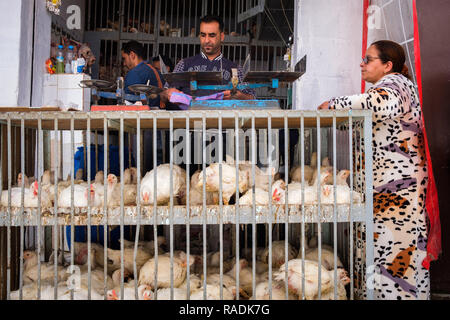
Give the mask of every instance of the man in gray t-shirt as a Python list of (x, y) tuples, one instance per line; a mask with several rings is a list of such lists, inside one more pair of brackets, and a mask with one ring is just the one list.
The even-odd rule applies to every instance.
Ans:
[[(222, 20), (218, 17), (214, 16), (205, 16), (200, 21), (200, 37), (201, 53), (195, 56), (184, 59), (179, 62), (174, 69), (174, 73), (178, 72), (197, 71), (222, 71), (223, 77), (223, 84), (228, 84), (231, 80), (232, 73), (231, 68), (238, 68), (238, 73), (239, 83), (243, 83), (243, 75), (242, 68), (237, 64), (223, 57), (221, 50), (221, 46), (224, 39), (223, 24)], [(255, 94), (254, 90), (248, 89), (236, 92), (233, 96), (230, 89), (223, 91), (224, 95), (224, 99), (245, 100), (250, 100), (255, 99)], [(183, 87), (181, 88), (169, 88), (161, 94), (162, 101), (168, 101), (172, 92), (183, 92), (190, 95), (190, 87)], [(199, 90), (195, 93), (200, 96), (214, 93), (217, 91), (211, 90)]]

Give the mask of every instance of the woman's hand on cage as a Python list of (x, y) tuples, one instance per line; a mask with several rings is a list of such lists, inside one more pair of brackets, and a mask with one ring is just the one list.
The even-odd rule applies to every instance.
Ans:
[(316, 109), (320, 110), (325, 109), (329, 109), (329, 101), (326, 101), (324, 102)]

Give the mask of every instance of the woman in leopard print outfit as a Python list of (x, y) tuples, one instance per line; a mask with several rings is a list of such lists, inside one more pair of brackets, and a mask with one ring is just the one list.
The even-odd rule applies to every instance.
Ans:
[(421, 264), (426, 255), (427, 234), (425, 200), (428, 175), (425, 155), (420, 103), (414, 84), (410, 81), (405, 63), (405, 55), (402, 47), (393, 41), (377, 41), (368, 48), (366, 57), (360, 65), (363, 79), (374, 85), (364, 94), (334, 98), (322, 104), (318, 109), (369, 109), (373, 111), (373, 144), (374, 212), (374, 264), (379, 273), (378, 281), (375, 285), (375, 299), (429, 299), (429, 272)]

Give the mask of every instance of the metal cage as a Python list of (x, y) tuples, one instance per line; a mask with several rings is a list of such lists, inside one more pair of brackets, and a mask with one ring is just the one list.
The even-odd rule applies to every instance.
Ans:
[[(208, 251), (215, 247), (219, 258), (217, 268), (220, 280), (220, 299), (224, 298), (223, 277), (227, 273), (225, 259), (234, 266), (235, 288), (240, 288), (240, 257), (246, 257), (253, 267), (248, 270), (252, 276), (247, 290), (255, 294), (258, 276), (256, 272), (258, 246), (268, 249), (267, 259), (269, 295), (272, 299), (273, 274), (282, 272), (282, 268), (273, 266), (273, 241), (278, 239), (284, 242), (284, 265), (287, 272), (288, 247), (294, 247), (305, 268), (307, 240), (314, 233), (317, 240), (318, 262), (322, 261), (322, 253), (327, 243), (334, 256), (334, 291), (331, 296), (336, 299), (338, 290), (337, 267), (338, 251), (345, 269), (349, 271), (350, 283), (346, 289), (350, 299), (373, 299), (373, 291), (368, 284), (368, 266), (373, 265), (373, 231), (371, 117), (370, 111), (225, 111), (199, 111), (177, 112), (50, 112), (0, 113), (1, 145), (0, 182), (7, 205), (0, 208), (2, 299), (23, 298), (25, 286), (24, 249), (35, 249), (37, 256), (37, 281), (30, 283), (36, 299), (60, 298), (62, 293), (79, 300), (78, 287), (68, 286), (77, 277), (74, 226), (87, 226), (86, 296), (80, 298), (95, 299), (94, 293), (106, 300), (108, 286), (110, 250), (107, 245), (97, 247), (91, 233), (91, 226), (103, 226), (103, 237), (108, 240), (112, 225), (120, 227), (120, 274), (120, 299), (124, 299), (126, 290), (132, 290), (133, 299), (138, 297), (138, 281), (131, 285), (125, 281), (125, 263), (137, 280), (140, 270), (136, 260), (143, 231), (149, 240), (162, 235), (159, 226), (167, 226), (166, 247), (170, 262), (170, 298), (175, 298), (174, 268), (181, 249), (186, 255), (186, 282), (196, 273), (201, 282), (202, 297), (207, 299), (208, 262)], [(75, 189), (74, 154), (73, 136), (77, 129), (85, 132), (85, 145), (95, 144), (95, 160), (89, 151), (85, 153), (87, 168), (85, 178), (88, 186), (92, 181), (91, 163), (101, 161), (98, 156), (98, 143), (108, 146), (112, 135), (118, 135), (120, 178), (120, 206), (107, 207), (107, 179), (104, 175), (104, 201), (96, 207), (89, 199), (87, 207), (74, 207), (74, 190), (70, 199), (70, 207), (59, 207), (58, 187), (54, 184), (55, 198), (50, 207), (40, 204), (44, 196), (43, 170), (54, 167), (54, 182), (58, 180), (62, 167), (60, 133), (67, 132), (71, 137), (71, 177), (67, 188)], [(317, 186), (318, 201), (314, 204), (289, 204), (290, 168), (298, 164), (303, 171), (314, 149), (319, 160), (328, 155), (333, 167), (334, 198), (331, 204), (321, 203), (321, 185)], [(143, 203), (139, 192), (146, 170), (159, 169), (155, 160), (149, 168), (144, 168), (144, 158), (151, 155), (157, 160), (157, 132), (168, 129), (170, 138), (168, 160), (170, 175), (165, 178), (170, 184), (169, 201), (164, 205)], [(234, 158), (251, 163), (248, 191), (253, 194), (252, 205), (240, 205), (239, 182), (236, 178), (235, 200), (225, 204), (223, 170), (226, 163), (225, 151)], [(255, 171), (264, 161), (257, 156), (265, 155), (267, 169), (282, 165), (279, 174), (284, 177), (287, 187), (285, 204), (272, 203), (272, 188), (267, 191), (268, 205), (256, 205)], [(190, 205), (190, 178), (196, 165), (201, 169), (204, 180), (209, 162), (219, 163), (219, 205), (206, 205), (206, 182), (202, 189), (203, 205)], [(124, 147), (128, 138), (128, 146), (134, 146), (137, 167), (136, 204), (124, 206)], [(361, 203), (337, 204), (336, 187), (337, 169), (349, 169), (350, 195), (357, 192), (362, 195)], [(38, 183), (36, 191), (38, 199), (36, 207), (24, 207), (25, 182), (13, 190), (13, 180), (18, 173), (34, 175)], [(92, 277), (91, 250), (93, 246), (102, 251), (104, 265), (96, 269), (103, 273), (104, 287), (94, 292)], [(186, 169), (186, 204), (177, 206), (174, 192), (175, 164)], [(124, 256), (125, 226), (136, 226), (129, 234), (133, 250), (133, 260)], [(58, 258), (46, 263), (51, 255), (58, 257), (61, 250), (68, 250), (66, 265), (68, 269), (60, 269)], [(317, 300), (322, 298), (322, 269), (318, 268)], [(155, 242), (153, 255), (156, 271), (161, 248)], [(104, 173), (111, 167), (106, 146), (103, 157)], [(41, 281), (41, 270), (51, 270), (52, 277)], [(190, 233), (196, 228), (201, 232), (198, 244)], [(289, 297), (287, 273), (281, 290)], [(60, 281), (61, 272), (70, 272), (69, 282)], [(153, 132), (144, 149), (144, 130)], [(55, 143), (49, 146), (45, 137), (54, 132)], [(13, 191), (21, 194), (18, 204), (13, 205)], [(237, 178), (240, 173), (239, 160), (233, 165)], [(298, 132), (298, 143), (290, 138), (291, 131)], [(185, 293), (188, 299), (194, 290), (187, 284)], [(66, 226), (70, 226), (70, 237), (72, 245), (68, 246)], [(158, 288), (158, 271), (154, 276), (153, 288)], [(302, 193), (304, 198), (306, 184), (302, 173)], [(201, 156), (196, 164), (194, 155), (198, 150)], [(161, 181), (155, 178), (153, 182), (156, 190)], [(269, 174), (267, 178), (270, 186), (275, 178)], [(175, 239), (186, 236), (181, 246)], [(219, 150), (210, 154), (212, 144)], [(297, 299), (306, 299), (305, 290)], [(317, 161), (319, 180), (321, 160)], [(185, 234), (175, 228), (186, 228)], [(281, 147), (281, 154), (272, 155)], [(41, 297), (42, 287), (47, 294)], [(239, 292), (233, 294), (239, 300)], [(181, 145), (183, 152), (179, 158)]]

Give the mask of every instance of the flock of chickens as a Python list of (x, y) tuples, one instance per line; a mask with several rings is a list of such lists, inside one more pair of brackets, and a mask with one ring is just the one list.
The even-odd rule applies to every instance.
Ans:
[[(231, 204), (236, 193), (236, 183), (239, 187), (239, 205), (253, 205), (252, 183), (255, 183), (255, 205), (285, 204), (287, 199), (289, 204), (317, 204), (319, 189), (321, 204), (334, 204), (333, 170), (326, 157), (322, 163), (319, 177), (316, 157), (313, 153), (310, 165), (292, 168), (289, 174), (289, 184), (278, 178), (275, 170), (263, 170), (255, 166), (255, 176), (252, 178), (252, 165), (248, 162), (241, 162), (236, 173), (236, 163), (230, 157), (222, 165), (222, 179), (219, 179), (219, 163), (212, 163), (204, 171), (197, 171), (190, 177), (189, 196), (189, 205), (203, 205), (203, 187), (205, 187), (206, 205), (216, 205), (220, 203), (219, 194), (221, 184), (222, 200), (225, 205)], [(172, 262), (169, 253), (164, 251), (165, 239), (158, 237), (157, 243), (140, 241), (135, 259), (134, 242), (124, 241), (124, 298), (135, 300), (135, 286), (137, 286), (139, 300), (170, 299), (170, 267), (173, 262), (173, 275), (174, 299), (187, 299), (187, 285), (190, 289), (190, 300), (203, 299), (203, 257), (199, 255), (188, 255), (182, 251), (174, 251)], [(305, 244), (305, 261), (297, 249), (289, 244), (287, 268), (287, 278), (285, 272), (285, 241), (273, 241), (272, 246), (272, 299), (286, 299), (285, 284), (287, 280), (289, 299), (312, 299), (319, 299), (319, 269), (321, 274), (321, 299), (334, 299), (335, 280), (334, 267), (337, 271), (337, 299), (347, 299), (345, 286), (351, 282), (339, 258), (335, 267), (333, 248), (322, 245), (321, 264), (318, 263), (318, 248)], [(90, 185), (82, 179), (82, 171), (76, 173), (72, 197), (71, 178), (53, 185), (54, 179), (50, 171), (45, 171), (39, 183), (19, 174), (16, 186), (11, 189), (11, 207), (22, 207), (22, 184), (24, 184), (23, 207), (38, 208), (38, 196), (40, 188), (41, 208), (53, 207), (55, 200), (60, 208), (75, 207), (103, 207), (106, 194), (107, 207), (118, 207), (121, 202), (121, 185), (117, 176), (108, 173), (105, 195), (104, 174), (100, 170)], [(138, 198), (143, 205), (168, 205), (172, 195), (173, 205), (187, 205), (186, 171), (177, 165), (163, 164), (145, 174), (137, 190), (137, 168), (127, 168), (123, 174), (123, 201), (125, 206), (135, 206)], [(258, 300), (269, 299), (269, 248), (258, 248), (255, 279), (256, 287), (253, 293), (251, 259), (241, 259), (237, 262), (235, 257), (223, 256), (223, 300), (233, 299), (238, 295), (243, 299), (254, 298)], [(92, 242), (90, 251), (91, 279), (91, 299), (104, 299), (104, 247)], [(121, 261), (121, 251), (107, 248), (107, 261), (106, 298), (113, 300), (120, 299)], [(23, 299), (37, 299), (38, 257), (34, 251), (24, 251)], [(74, 292), (74, 300), (88, 299), (88, 244), (74, 242), (75, 262), (80, 271), (80, 285)], [(207, 274), (206, 285), (207, 299), (220, 299), (220, 252), (212, 252), (207, 255)], [(350, 189), (346, 181), (349, 174), (349, 170), (341, 170), (336, 177), (336, 204), (346, 204), (362, 201), (362, 195)], [(54, 299), (54, 257), (48, 262), (41, 263), (41, 299)], [(58, 261), (58, 299), (70, 299), (70, 290), (67, 284), (69, 266), (64, 263), (64, 254), (59, 254)], [(6, 208), (9, 204), (9, 193), (6, 189), (1, 195), (1, 204)], [(157, 283), (155, 283), (155, 246), (157, 246)], [(239, 288), (236, 287), (236, 263), (239, 263)], [(19, 299), (19, 290), (11, 293), (11, 299)], [(135, 260), (138, 274), (133, 278)], [(190, 271), (187, 281), (187, 268), (188, 262)], [(155, 174), (157, 186), (155, 191)]]
[[(214, 163), (205, 168), (205, 173), (197, 170), (190, 178), (189, 197), (189, 205), (203, 205), (203, 188), (205, 184), (206, 205), (219, 205), (219, 197), (220, 185), (222, 185), (222, 200), (225, 205), (230, 204), (230, 200), (236, 193), (236, 183), (238, 183), (240, 196), (239, 205), (253, 205), (252, 185), (255, 181), (255, 205), (268, 205), (270, 200), (274, 204), (286, 204), (286, 193), (289, 204), (298, 204), (312, 205), (318, 203), (318, 190), (320, 190), (320, 204), (334, 204), (333, 170), (327, 157), (322, 160), (320, 179), (318, 174), (316, 156), (314, 152), (310, 165), (305, 165), (303, 171), (304, 185), (302, 185), (302, 167), (293, 167), (290, 171), (290, 182), (287, 186), (283, 179), (278, 179), (274, 169), (265, 171), (256, 166), (254, 180), (252, 176), (252, 164), (244, 161), (239, 164), (239, 170), (237, 175), (235, 161), (227, 156), (227, 161), (222, 164), (222, 180), (219, 179), (219, 163)], [(135, 206), (139, 196), (142, 205), (153, 205), (155, 200), (158, 205), (170, 205), (170, 196), (172, 191), (174, 205), (187, 205), (186, 171), (177, 165), (173, 165), (171, 169), (169, 164), (161, 164), (154, 170), (147, 172), (141, 181), (140, 190), (137, 190), (137, 168), (125, 168), (122, 179), (124, 184), (123, 196), (124, 206)], [(87, 207), (89, 202), (91, 207), (100, 207), (104, 205), (105, 192), (103, 171), (97, 172), (94, 180), (90, 185), (82, 179), (83, 172), (80, 168), (74, 180), (73, 199), (73, 207)], [(45, 170), (41, 180), (41, 208), (53, 207), (57, 198), (57, 206), (64, 208), (71, 207), (72, 201), (71, 179), (58, 182), (55, 188), (52, 172)], [(22, 187), (22, 178), (25, 186), (23, 207), (38, 208), (38, 199), (39, 183), (19, 173), (16, 186), (11, 189), (11, 207), (21, 207)], [(349, 170), (340, 170), (336, 177), (336, 204), (349, 204), (351, 197), (353, 202), (362, 203), (362, 194), (350, 189), (346, 181), (349, 175)], [(106, 192), (108, 207), (115, 207), (121, 204), (121, 185), (118, 177), (113, 174), (108, 174)], [(8, 207), (8, 190), (3, 190), (1, 196), (1, 206)], [(172, 187), (169, 177), (172, 172)], [(155, 173), (157, 186), (155, 191)], [(270, 187), (269, 181), (273, 182)]]
[[(137, 300), (170, 300), (170, 271), (171, 261), (169, 252), (164, 252), (165, 241), (164, 237), (157, 237), (157, 245), (152, 241), (140, 241), (136, 254), (137, 277), (133, 278), (134, 242), (124, 240), (124, 300), (136, 300), (135, 287), (137, 285)], [(305, 261), (300, 251), (288, 244), (288, 266), (287, 270), (288, 300), (302, 299), (303, 293), (307, 300), (319, 299), (319, 268), (321, 272), (320, 292), (322, 300), (334, 300), (334, 259), (333, 248), (322, 244), (322, 265), (318, 265), (318, 249), (305, 243)], [(239, 259), (239, 288), (236, 287), (236, 258), (223, 256), (222, 288), (223, 300), (234, 300), (238, 294), (240, 299), (269, 300), (269, 248), (258, 248), (256, 253), (255, 292), (253, 292), (253, 280), (252, 265), (245, 259)], [(187, 275), (188, 255), (182, 251), (173, 251), (173, 300), (187, 300), (187, 286), (189, 286), (190, 300), (203, 300), (204, 286), (203, 255), (189, 255), (189, 282)], [(272, 300), (286, 300), (285, 281), (285, 240), (272, 242)], [(106, 300), (121, 300), (120, 282), (121, 278), (121, 251), (107, 248)], [(104, 247), (91, 242), (91, 300), (104, 300)], [(26, 250), (23, 255), (24, 261), (22, 300), (37, 300), (38, 259), (35, 252)], [(86, 243), (75, 242), (74, 247), (75, 257), (74, 262), (79, 269), (79, 285), (74, 290), (74, 300), (88, 300), (88, 249)], [(220, 300), (220, 252), (212, 252), (207, 255), (206, 300)], [(50, 256), (50, 261), (41, 263), (41, 300), (54, 300), (54, 258)], [(58, 256), (58, 300), (70, 300), (70, 291), (67, 280), (70, 274), (67, 270), (70, 266), (64, 263), (63, 255)], [(347, 300), (346, 285), (350, 284), (350, 279), (342, 264), (338, 256), (336, 261), (337, 279), (337, 300)], [(157, 280), (155, 284), (155, 245), (158, 246), (157, 267)], [(12, 299), (19, 299), (19, 289), (10, 293)], [(302, 278), (306, 280), (303, 288)], [(301, 264), (304, 260), (304, 270)]]

